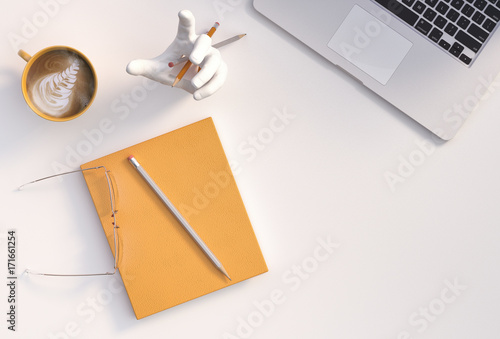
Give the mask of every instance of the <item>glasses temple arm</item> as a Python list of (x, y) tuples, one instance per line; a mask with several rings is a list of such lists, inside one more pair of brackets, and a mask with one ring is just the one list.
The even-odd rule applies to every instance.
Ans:
[(104, 166), (98, 166), (96, 167), (88, 168), (77, 170), (61, 173), (49, 176), (32, 181), (22, 185), (18, 187), (18, 190), (21, 191), (25, 186), (42, 181), (48, 179), (49, 179), (60, 176), (70, 174), (87, 171), (88, 170), (92, 170), (96, 169), (103, 168), (106, 170)]

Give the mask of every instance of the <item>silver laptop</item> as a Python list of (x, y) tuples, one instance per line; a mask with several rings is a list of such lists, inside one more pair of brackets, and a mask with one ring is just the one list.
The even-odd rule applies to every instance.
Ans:
[(369, 88), (444, 140), (452, 139), (471, 112), (477, 107), (481, 99), (495, 90), (495, 79), (500, 70), (500, 34), (497, 30), (500, 19), (500, 0), (254, 0), (254, 8), (324, 57), (351, 74)]

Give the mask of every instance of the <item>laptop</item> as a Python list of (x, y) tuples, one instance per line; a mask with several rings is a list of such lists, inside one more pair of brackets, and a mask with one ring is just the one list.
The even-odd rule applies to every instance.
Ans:
[(373, 91), (442, 139), (449, 140), (454, 137), (468, 116), (479, 104), (481, 99), (491, 95), (500, 84), (494, 81), (500, 70), (500, 34), (498, 29), (500, 18), (500, 0), (254, 0), (254, 8), (324, 57), (356, 78)]

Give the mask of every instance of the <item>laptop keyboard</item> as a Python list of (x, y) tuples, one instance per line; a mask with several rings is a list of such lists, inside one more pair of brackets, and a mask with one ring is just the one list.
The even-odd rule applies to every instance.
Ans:
[(419, 32), (465, 65), (471, 65), (490, 36), (494, 31), (500, 20), (500, 0), (373, 0)]

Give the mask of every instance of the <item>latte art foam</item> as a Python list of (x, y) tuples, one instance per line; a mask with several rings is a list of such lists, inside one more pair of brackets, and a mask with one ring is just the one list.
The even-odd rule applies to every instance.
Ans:
[(30, 69), (28, 76), (28, 91), (31, 101), (38, 109), (44, 113), (54, 117), (60, 118), (79, 113), (88, 105), (94, 92), (94, 77), (92, 71), (88, 65), (81, 57), (74, 53), (69, 51), (62, 50), (60, 51), (53, 51), (46, 54), (37, 59)]
[(63, 115), (67, 112), (71, 97), (74, 94), (73, 89), (76, 81), (79, 68), (79, 63), (76, 59), (72, 64), (72, 65), (62, 72), (50, 74), (39, 79), (33, 86), (33, 100), (35, 105), (45, 112), (51, 112), (51, 115), (58, 116)]

